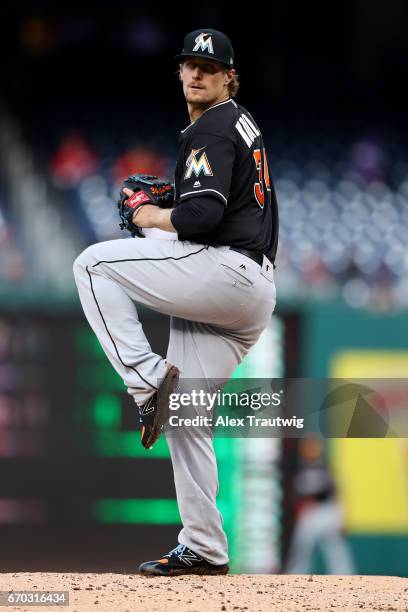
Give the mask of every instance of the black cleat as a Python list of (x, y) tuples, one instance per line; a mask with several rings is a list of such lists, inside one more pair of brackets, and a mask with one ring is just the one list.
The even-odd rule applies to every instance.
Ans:
[(169, 396), (173, 393), (177, 386), (180, 373), (179, 369), (171, 365), (157, 392), (142, 405), (139, 408), (140, 422), (142, 423), (141, 434), (141, 443), (146, 449), (150, 449), (159, 437), (162, 431), (163, 427), (167, 422), (169, 418)]
[(145, 576), (173, 576), (189, 574), (212, 575), (223, 575), (228, 573), (229, 569), (228, 565), (219, 565), (211, 564), (186, 546), (180, 544), (159, 560), (148, 561), (139, 565), (139, 573)]

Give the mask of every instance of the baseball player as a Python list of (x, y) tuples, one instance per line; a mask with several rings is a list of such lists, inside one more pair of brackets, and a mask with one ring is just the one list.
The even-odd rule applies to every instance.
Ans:
[[(183, 526), (175, 548), (157, 560), (145, 562), (138, 569), (144, 575), (225, 574), (228, 570), (228, 548), (221, 515), (216, 506), (218, 483), (216, 462), (211, 435), (195, 437), (186, 427), (174, 428), (168, 433), (169, 397), (184, 379), (227, 380), (268, 324), (275, 305), (274, 262), (277, 247), (278, 223), (277, 205), (261, 133), (253, 117), (233, 100), (238, 90), (238, 80), (234, 67), (234, 53), (229, 37), (214, 29), (203, 29), (187, 33), (182, 52), (178, 57), (179, 75), (191, 122), (180, 134), (173, 195), (169, 184), (157, 182), (152, 176), (125, 182), (120, 203), (123, 225), (138, 237), (113, 240), (89, 246), (74, 262), (74, 273), (83, 310), (112, 365), (120, 375), (138, 407), (142, 426), (141, 444), (149, 449), (164, 429), (172, 460), (178, 505)], [(153, 353), (138, 318), (137, 308), (139, 304), (170, 316), (170, 339), (166, 357)], [(156, 228), (174, 233), (174, 241), (139, 237), (144, 228)], [(171, 208), (157, 206), (159, 198), (168, 199), (171, 194)]]

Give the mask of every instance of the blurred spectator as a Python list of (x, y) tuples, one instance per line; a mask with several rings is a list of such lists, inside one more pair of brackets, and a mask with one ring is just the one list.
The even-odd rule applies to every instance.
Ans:
[(120, 183), (128, 176), (132, 174), (139, 173), (155, 175), (160, 177), (164, 177), (169, 173), (168, 160), (159, 153), (148, 146), (139, 145), (130, 149), (120, 156), (114, 166), (113, 171), (115, 181)]
[(63, 137), (61, 144), (53, 156), (51, 162), (51, 174), (56, 185), (64, 188), (76, 186), (82, 179), (92, 174), (98, 168), (99, 164), (98, 158), (86, 142), (84, 137), (78, 133), (74, 133)]
[(312, 572), (313, 556), (315, 550), (319, 548), (325, 561), (328, 574), (354, 574), (353, 562), (346, 542), (342, 533), (343, 515), (341, 506), (336, 496), (334, 483), (323, 460), (323, 444), (321, 440), (311, 437), (299, 440), (299, 449), (301, 466), (294, 480), (294, 487), (298, 502), (295, 525), (286, 563), (286, 574), (304, 574)]

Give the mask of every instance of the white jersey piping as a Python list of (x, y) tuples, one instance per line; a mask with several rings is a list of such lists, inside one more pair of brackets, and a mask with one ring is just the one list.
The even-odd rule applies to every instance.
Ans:
[(191, 192), (188, 192), (180, 195), (180, 198), (185, 197), (185, 196), (199, 193), (208, 192), (214, 192), (218, 194), (225, 202), (227, 205), (227, 200), (223, 194), (216, 190), (212, 189), (206, 189), (202, 190), (199, 190)]

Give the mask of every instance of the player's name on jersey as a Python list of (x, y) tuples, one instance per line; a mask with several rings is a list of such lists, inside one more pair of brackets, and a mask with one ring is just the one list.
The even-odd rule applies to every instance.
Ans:
[(254, 123), (245, 115), (242, 113), (240, 117), (235, 125), (235, 127), (249, 148), (252, 146), (256, 138), (260, 136), (260, 132)]

